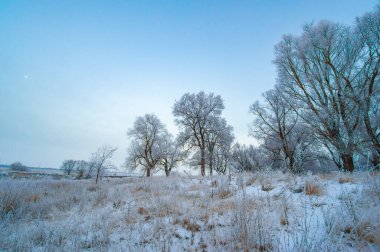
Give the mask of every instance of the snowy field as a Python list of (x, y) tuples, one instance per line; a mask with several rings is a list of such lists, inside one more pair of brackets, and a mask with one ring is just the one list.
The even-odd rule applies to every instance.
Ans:
[(232, 176), (194, 177), (187, 176), (181, 177), (123, 178), (104, 179), (97, 185), (91, 180), (49, 179), (45, 178), (33, 179), (0, 178), (0, 251), (179, 251), (380, 251), (380, 174), (362, 172), (351, 174), (337, 173), (299, 176), (277, 172), (263, 172), (247, 174), (236, 174)]

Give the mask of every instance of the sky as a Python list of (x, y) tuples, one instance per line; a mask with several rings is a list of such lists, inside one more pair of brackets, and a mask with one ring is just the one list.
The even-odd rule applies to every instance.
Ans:
[(248, 126), (253, 119), (249, 112), (249, 105), (261, 98), (261, 94), (276, 85), (276, 68), (272, 62), (274, 58), (274, 47), (284, 34), (300, 34), (304, 24), (326, 20), (352, 25), (357, 17), (372, 9), (379, 1), (347, 0), (274, 0), (270, 1), (258, 0), (245, 1), (177, 0), (128, 1), (124, 0), (67, 0), (63, 1), (15, 0), (0, 0), (0, 163), (7, 164), (18, 161), (28, 166), (57, 168), (66, 159), (87, 160), (103, 143), (119, 147), (112, 161), (121, 168), (127, 155), (129, 140), (126, 133), (137, 117), (149, 113), (155, 113), (174, 136), (178, 131), (171, 112), (174, 104), (184, 93), (211, 92), (222, 96), (226, 108), (222, 114), (233, 128), (237, 142), (254, 145), (256, 140), (248, 135)]

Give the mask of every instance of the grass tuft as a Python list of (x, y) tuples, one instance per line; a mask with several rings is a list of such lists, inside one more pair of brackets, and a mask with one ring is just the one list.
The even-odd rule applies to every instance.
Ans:
[(350, 177), (344, 176), (339, 177), (339, 181), (338, 179), (339, 184), (349, 183), (353, 183), (353, 179)]
[(305, 194), (310, 196), (313, 195), (318, 196), (322, 195), (322, 189), (321, 185), (317, 182), (312, 181), (308, 180), (307, 179), (305, 186)]

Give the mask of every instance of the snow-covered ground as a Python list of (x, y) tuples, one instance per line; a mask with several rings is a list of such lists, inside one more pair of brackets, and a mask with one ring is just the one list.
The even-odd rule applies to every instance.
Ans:
[(109, 178), (103, 180), (96, 186), (92, 180), (13, 179), (9, 178), (0, 178), (0, 251), (76, 251), (80, 250), (91, 251), (105, 250), (112, 251), (378, 251), (380, 247), (380, 175), (376, 173), (359, 172), (352, 174), (337, 173), (299, 176), (277, 172), (262, 172), (251, 174), (236, 174), (232, 176), (194, 177)]

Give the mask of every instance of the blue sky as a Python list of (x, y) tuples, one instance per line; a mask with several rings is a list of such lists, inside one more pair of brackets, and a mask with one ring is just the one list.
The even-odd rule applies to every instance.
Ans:
[(237, 141), (247, 144), (254, 143), (254, 139), (248, 136), (248, 125), (253, 118), (248, 112), (249, 105), (260, 98), (260, 94), (276, 85), (276, 69), (272, 63), (274, 45), (279, 42), (283, 34), (299, 34), (303, 24), (324, 19), (351, 25), (357, 17), (372, 9), (379, 1), (344, 0), (244, 1), (180, 1), (114, 1), (78, 0), (72, 1), (0, 0), (0, 164), (20, 161), (29, 166), (58, 167), (64, 159), (86, 159), (101, 145), (105, 143), (119, 147), (114, 159), (116, 165), (121, 166), (127, 154), (128, 140), (126, 134), (136, 117), (148, 113), (155, 113), (166, 125), (173, 134), (178, 133), (171, 112), (174, 102), (187, 92), (213, 92), (222, 96), (226, 107), (223, 115), (234, 128)]

